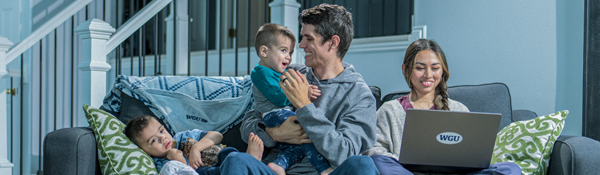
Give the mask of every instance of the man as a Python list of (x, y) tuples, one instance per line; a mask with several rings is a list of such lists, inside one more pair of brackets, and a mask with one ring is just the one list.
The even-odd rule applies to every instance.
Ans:
[[(351, 43), (353, 35), (353, 28), (351, 14), (343, 7), (335, 5), (322, 4), (301, 12), (299, 19), (302, 26), (301, 32), (302, 38), (299, 47), (305, 50), (305, 65), (290, 65), (290, 69), (282, 74), (279, 84), (288, 99), (297, 110), (297, 116), (289, 117), (281, 126), (270, 128), (265, 126), (259, 113), (252, 111), (248, 112), (241, 129), (242, 136), (245, 141), (250, 132), (256, 133), (263, 141), (266, 147), (273, 147), (278, 142), (293, 144), (313, 143), (317, 149), (328, 161), (335, 170), (330, 174), (379, 174), (370, 158), (363, 156), (356, 156), (372, 147), (376, 140), (376, 102), (368, 86), (360, 74), (355, 71), (353, 66), (342, 61)], [(315, 170), (305, 157), (301, 162), (296, 163), (287, 170), (286, 174), (316, 174)], [(321, 96), (311, 102), (308, 93), (309, 84), (317, 86), (321, 91)], [(269, 157), (265, 158), (265, 162), (269, 162), (279, 151), (274, 148)]]

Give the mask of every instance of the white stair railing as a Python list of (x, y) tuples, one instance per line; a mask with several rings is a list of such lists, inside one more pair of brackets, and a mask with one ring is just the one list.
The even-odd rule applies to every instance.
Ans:
[(106, 94), (107, 81), (106, 77), (107, 73), (111, 68), (107, 61), (107, 54), (109, 53), (135, 32), (158, 13), (173, 0), (163, 0), (159, 1), (152, 1), (137, 13), (115, 32), (115, 29), (108, 23), (99, 19), (91, 19), (79, 25), (75, 30), (82, 40), (82, 57), (83, 61), (77, 66), (82, 72), (81, 76), (82, 92), (79, 98), (83, 104), (87, 104), (93, 107), (100, 107)]
[[(8, 77), (8, 73), (6, 70), (6, 66), (5, 59), (6, 53), (10, 47), (13, 43), (8, 40), (7, 38), (0, 36), (0, 91), (0, 108), (0, 128), (7, 128), (7, 103), (6, 105), (8, 93), (4, 93), (4, 90), (9, 88), (8, 83), (5, 83), (6, 81), (4, 77)], [(12, 169), (13, 165), (8, 159), (7, 149), (8, 144), (7, 139), (8, 133), (4, 132), (0, 132), (0, 174), (12, 174)]]
[[(28, 36), (13, 47), (13, 43), (6, 38), (7, 37), (0, 36), (0, 108), (0, 128), (7, 128), (7, 94), (3, 91), (9, 88), (8, 77), (7, 64), (11, 62), (34, 45), (53, 31), (76, 13), (89, 4), (93, 0), (75, 0), (68, 6), (42, 25)], [(12, 174), (13, 163), (8, 160), (8, 137), (9, 133), (5, 132), (0, 132), (0, 174)]]
[(173, 1), (171, 0), (161, 0), (159, 1), (152, 1), (130, 19), (118, 29), (116, 33), (110, 37), (106, 44), (105, 55), (113, 50), (140, 28), (148, 21), (152, 18), (163, 9)]
[(93, 0), (75, 0), (75, 1), (53, 17), (48, 21), (36, 29), (33, 33), (10, 49), (6, 54), (5, 62), (0, 62), (0, 69), (4, 69), (6, 67), (5, 63), (9, 63), (31, 47), (59, 26), (63, 24), (66, 20), (70, 18), (81, 9), (91, 2)]

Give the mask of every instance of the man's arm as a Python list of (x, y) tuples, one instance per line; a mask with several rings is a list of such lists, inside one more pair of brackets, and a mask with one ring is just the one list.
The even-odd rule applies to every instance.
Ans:
[(241, 135), (243, 140), (247, 143), (249, 138), (249, 134), (252, 132), (259, 136), (262, 140), (264, 145), (267, 147), (272, 147), (276, 145), (276, 143), (281, 142), (292, 144), (296, 144), (311, 143), (311, 141), (303, 130), (301, 125), (295, 123), (297, 120), (296, 116), (288, 117), (284, 123), (277, 127), (270, 128), (265, 126), (261, 116), (258, 112), (252, 110), (247, 113), (245, 118), (242, 124), (240, 129)]
[[(298, 110), (297, 112), (300, 123), (304, 124), (304, 129), (318, 150), (324, 157), (328, 159), (330, 164), (334, 167), (338, 166), (349, 157), (354, 155), (358, 155), (372, 147), (376, 140), (376, 113), (375, 98), (370, 94), (364, 93), (357, 98), (344, 98), (348, 103), (340, 106), (340, 112), (338, 117), (336, 123), (331, 122), (325, 115), (325, 109), (318, 109), (312, 103)], [(370, 92), (368, 88), (357, 88), (358, 90), (351, 91), (347, 93), (361, 93), (362, 90)]]
[[(242, 122), (240, 129), (241, 136), (243, 141), (247, 143), (249, 138), (249, 134), (252, 133), (256, 134), (263, 142), (264, 146), (268, 147), (272, 147), (276, 145), (277, 142), (272, 139), (266, 132), (263, 128), (265, 127), (264, 122), (260, 113), (254, 110), (253, 110), (246, 112), (244, 120)], [(261, 126), (258, 125), (263, 125)]]

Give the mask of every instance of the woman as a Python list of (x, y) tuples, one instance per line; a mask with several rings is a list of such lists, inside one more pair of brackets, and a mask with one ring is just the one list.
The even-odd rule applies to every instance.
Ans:
[[(402, 67), (403, 73), (411, 92), (406, 96), (384, 103), (377, 112), (377, 143), (367, 153), (374, 161), (378, 169), (382, 175), (391, 174), (413, 174), (404, 168), (398, 161), (401, 146), (406, 110), (410, 108), (432, 110), (445, 110), (469, 112), (468, 108), (461, 103), (448, 98), (447, 87), (446, 83), (449, 78), (449, 74), (447, 62), (444, 53), (438, 44), (431, 40), (423, 39), (419, 39), (411, 44), (407, 49)], [(496, 163), (489, 168), (473, 173), (480, 174), (512, 174), (521, 174), (520, 168), (515, 163)]]

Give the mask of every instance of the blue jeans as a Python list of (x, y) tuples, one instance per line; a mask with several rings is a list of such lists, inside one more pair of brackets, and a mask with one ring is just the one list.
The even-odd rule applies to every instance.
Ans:
[(225, 147), (227, 148), (223, 148), (218, 154), (217, 157), (218, 161), (215, 167), (200, 167), (195, 171), (197, 172), (201, 175), (220, 175), (221, 173), (221, 171), (220, 166), (231, 153), (235, 153), (239, 152), (236, 148), (230, 147)]
[(221, 164), (220, 168), (221, 174), (226, 175), (276, 175), (268, 166), (263, 163), (247, 153), (231, 152), (225, 159)]
[[(295, 145), (284, 143), (279, 143), (278, 146), (283, 152), (277, 156), (277, 158), (272, 162), (282, 167), (282, 168), (286, 170), (290, 167), (297, 162), (301, 160), (306, 156), (309, 158), (310, 162), (316, 170), (320, 173), (330, 167), (327, 161), (318, 151), (312, 143), (299, 145)], [(277, 127), (281, 125), (289, 116), (294, 116), (297, 114), (295, 112), (287, 109), (280, 109), (276, 111), (266, 113), (263, 119), (267, 127)]]
[(294, 164), (302, 160), (306, 155), (310, 162), (316, 170), (320, 173), (330, 167), (327, 161), (318, 151), (312, 143), (305, 144), (299, 145), (295, 145), (284, 143), (279, 143), (278, 146), (282, 151), (273, 162), (281, 167), (286, 170)]
[[(220, 168), (223, 175), (276, 175), (270, 168), (250, 155), (245, 153), (234, 152), (229, 155), (221, 165)], [(330, 175), (379, 175), (379, 173), (373, 161), (370, 157), (366, 156), (351, 156), (332, 172), (331, 171)]]
[(347, 175), (351, 174), (360, 175), (378, 175), (380, 174), (371, 157), (365, 156), (352, 156), (347, 159), (339, 166), (332, 172), (328, 175)]
[[(371, 157), (375, 165), (381, 174), (382, 175), (412, 175), (414, 174), (402, 166), (396, 159), (388, 156), (376, 155), (371, 156)], [(520, 167), (516, 164), (511, 162), (501, 162), (492, 164), (489, 168), (474, 172), (468, 173), (468, 175), (520, 175), (521, 171)]]

